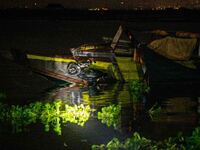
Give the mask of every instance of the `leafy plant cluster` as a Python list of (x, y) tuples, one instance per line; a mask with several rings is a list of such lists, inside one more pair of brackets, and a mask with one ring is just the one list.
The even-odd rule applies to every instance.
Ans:
[(186, 145), (187, 147), (186, 148), (190, 150), (199, 150), (200, 148), (200, 126), (199, 128), (195, 128), (195, 130), (193, 131), (191, 136), (186, 138)]
[(129, 83), (130, 87), (130, 89), (134, 98), (134, 99), (139, 100), (140, 100), (142, 95), (149, 92), (150, 91), (150, 87), (142, 81), (140, 80), (134, 80)]
[(156, 141), (144, 138), (146, 137), (140, 137), (139, 133), (135, 132), (132, 137), (128, 138), (123, 142), (119, 142), (121, 141), (117, 138), (114, 138), (105, 145), (106, 144), (96, 145), (92, 145), (92, 150), (199, 150), (200, 148), (200, 127), (198, 127), (194, 129), (191, 136), (187, 136), (185, 137), (180, 133), (175, 137), (169, 137), (169, 138), (162, 141)]
[(103, 107), (99, 113), (98, 111), (98, 119), (102, 121), (101, 122), (105, 124), (109, 127), (112, 126), (113, 126), (116, 130), (118, 126), (120, 121), (119, 117), (120, 115), (121, 110), (121, 106), (117, 105), (109, 105), (111, 106)]
[(160, 107), (157, 103), (153, 105), (148, 111), (148, 113), (152, 120), (153, 120), (160, 116), (162, 112), (162, 110), (161, 105)]
[(119, 142), (121, 141), (117, 138), (114, 138), (105, 145), (104, 144), (98, 145), (92, 145), (92, 150), (123, 150), (121, 149), (128, 150), (145, 150), (143, 149), (148, 148), (151, 142), (152, 141), (140, 136), (139, 133), (135, 132), (132, 137), (128, 138), (123, 142)]
[(61, 135), (61, 123), (68, 123), (66, 122), (74, 123), (78, 125), (83, 126), (85, 122), (89, 119), (91, 110), (90, 106), (78, 105), (70, 106), (66, 104), (62, 103), (62, 101), (55, 101), (53, 102), (45, 102), (47, 103), (38, 102), (32, 103), (28, 105), (23, 106), (15, 105), (10, 106), (0, 103), (0, 121), (9, 123), (12, 125), (14, 132), (21, 132), (27, 126), (33, 123), (40, 122), (45, 126), (45, 131), (49, 131), (51, 128), (59, 135)]

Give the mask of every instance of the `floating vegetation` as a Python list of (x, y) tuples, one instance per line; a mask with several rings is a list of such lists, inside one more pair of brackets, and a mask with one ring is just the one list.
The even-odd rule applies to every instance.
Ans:
[(105, 145), (106, 144), (96, 145), (92, 145), (92, 150), (199, 150), (200, 148), (200, 128), (198, 127), (194, 129), (191, 136), (185, 137), (180, 133), (175, 137), (169, 137), (168, 139), (161, 141), (156, 141), (148, 139), (139, 135), (139, 133), (135, 132), (132, 137), (128, 138), (123, 142), (119, 142), (121, 141), (117, 138), (114, 138)]
[(158, 106), (157, 102), (156, 104), (155, 104), (149, 109), (148, 113), (152, 120), (153, 120), (158, 117), (159, 117), (162, 112), (161, 106)]
[(4, 121), (2, 120), (6, 119), (7, 115), (7, 108), (5, 104), (0, 103), (0, 121)]
[(140, 136), (139, 133), (135, 132), (131, 138), (127, 138), (124, 142), (120, 142), (120, 141), (118, 138), (114, 138), (105, 145), (104, 144), (98, 145), (92, 145), (92, 150), (120, 150), (124, 149), (125, 150), (143, 150), (147, 148), (150, 148), (151, 140), (149, 140), (145, 138)]
[(102, 121), (101, 122), (107, 125), (108, 127), (113, 126), (116, 130), (120, 122), (120, 118), (121, 106), (117, 105), (109, 105), (111, 106), (103, 107), (99, 113), (98, 111), (98, 119)]
[(140, 80), (134, 80), (129, 83), (132, 95), (133, 95), (134, 99), (134, 100), (138, 101), (140, 100), (142, 95), (149, 92), (150, 91), (150, 87), (142, 81)]
[(12, 125), (13, 129), (13, 132), (20, 132), (24, 130), (26, 126), (27, 126), (33, 123), (40, 122), (45, 126), (45, 131), (49, 131), (51, 128), (59, 135), (61, 135), (61, 123), (68, 123), (66, 122), (74, 123), (78, 125), (83, 126), (85, 122), (89, 119), (91, 110), (90, 106), (78, 105), (70, 106), (66, 104), (63, 104), (62, 101), (53, 101), (55, 102), (50, 102), (44, 103), (38, 102), (32, 103), (28, 105), (22, 106), (17, 105), (13, 105), (10, 107), (7, 105), (0, 103), (0, 121), (2, 122), (6, 122)]
[(187, 147), (186, 148), (190, 150), (199, 150), (200, 148), (200, 128), (195, 128), (195, 130), (193, 131), (191, 136), (186, 138), (186, 143)]

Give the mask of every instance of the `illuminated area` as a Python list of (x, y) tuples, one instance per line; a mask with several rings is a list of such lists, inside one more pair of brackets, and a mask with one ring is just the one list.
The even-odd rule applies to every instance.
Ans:
[(109, 126), (113, 126), (116, 130), (117, 128), (118, 127), (120, 123), (119, 120), (120, 122), (120, 117), (121, 107), (119, 105), (115, 106), (116, 105), (111, 105), (107, 107), (103, 107), (101, 110), (101, 112), (98, 112), (98, 119), (102, 121), (101, 122), (105, 124), (109, 127)]
[(23, 106), (13, 105), (10, 107), (1, 103), (0, 106), (1, 111), (0, 114), (1, 118), (0, 119), (2, 123), (8, 122), (8, 123), (12, 125), (12, 131), (17, 133), (20, 132), (25, 131), (25, 130), (28, 125), (40, 122), (44, 125), (44, 129), (47, 133), (51, 129), (59, 135), (61, 135), (62, 134), (61, 129), (61, 124), (64, 124), (70, 122), (70, 123), (74, 123), (80, 126), (83, 126), (85, 122), (89, 119), (91, 110), (90, 106), (78, 105), (70, 106), (66, 104), (63, 104), (62, 101), (56, 101), (52, 102), (45, 102), (47, 103), (38, 102), (32, 103), (28, 105)]

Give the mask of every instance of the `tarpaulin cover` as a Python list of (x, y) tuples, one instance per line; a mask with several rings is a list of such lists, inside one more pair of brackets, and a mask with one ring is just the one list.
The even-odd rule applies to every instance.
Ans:
[(167, 36), (167, 37), (160, 39), (152, 41), (149, 45), (148, 43), (148, 47), (157, 53), (167, 58), (174, 60), (187, 60), (191, 58), (193, 51), (195, 48), (197, 43), (197, 39), (195, 38), (180, 38)]

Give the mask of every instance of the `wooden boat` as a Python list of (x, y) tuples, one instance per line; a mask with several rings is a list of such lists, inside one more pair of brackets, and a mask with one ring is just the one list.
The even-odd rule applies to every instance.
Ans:
[(75, 49), (71, 49), (72, 55), (66, 55), (58, 56), (60, 55), (53, 56), (30, 54), (26, 55), (30, 64), (31, 68), (40, 73), (48, 76), (69, 82), (74, 83), (83, 84), (99, 82), (106, 81), (106, 82), (110, 81), (114, 81), (127, 82), (130, 80), (138, 79), (137, 68), (134, 62), (132, 57), (115, 56), (115, 53), (111, 52), (111, 49), (101, 48), (93, 48), (89, 49), (88, 46), (84, 45), (85, 49), (84, 50), (82, 46)]
[[(119, 44), (119, 40), (121, 35), (123, 31), (121, 25), (109, 46), (107, 43), (103, 44), (84, 44), (76, 48), (70, 48), (70, 54), (62, 55), (50, 55), (46, 54), (44, 55), (29, 53), (24, 54), (27, 59), (29, 64), (33, 70), (41, 74), (72, 83), (81, 84), (93, 84), (97, 82), (107, 82), (114, 81), (127, 82), (131, 80), (138, 79), (137, 69), (136, 65), (133, 61), (132, 56), (132, 52), (130, 52), (127, 58), (127, 51), (123, 53), (120, 49), (116, 50), (117, 45)], [(120, 52), (120, 57), (119, 55)]]
[[(173, 85), (171, 86), (178, 85), (200, 85), (200, 75), (199, 77), (200, 69), (200, 46), (199, 37), (179, 37), (172, 35), (168, 35), (163, 38), (154, 41), (150, 43), (146, 43), (144, 44), (138, 43), (138, 47), (135, 50), (135, 61), (139, 62), (141, 66), (144, 78), (149, 83), (153, 85), (159, 85), (163, 84), (167, 87), (166, 85)], [(156, 47), (155, 45), (153, 49), (151, 43), (156, 43)], [(190, 48), (190, 51), (187, 49)], [(185, 49), (185, 52), (182, 51)], [(169, 52), (172, 51), (172, 53)]]

